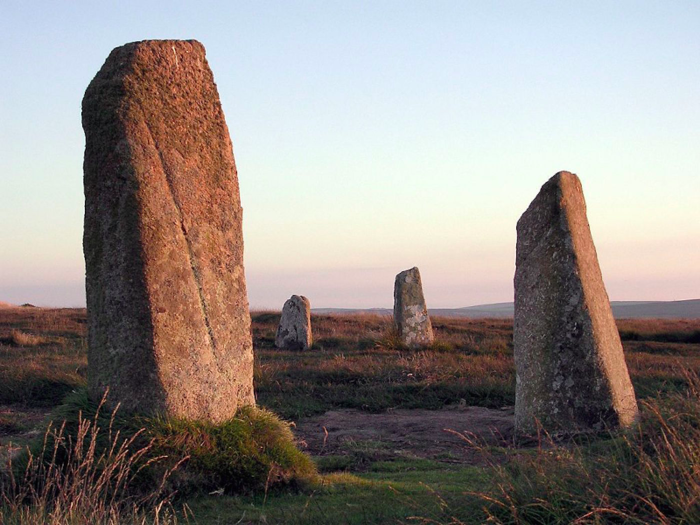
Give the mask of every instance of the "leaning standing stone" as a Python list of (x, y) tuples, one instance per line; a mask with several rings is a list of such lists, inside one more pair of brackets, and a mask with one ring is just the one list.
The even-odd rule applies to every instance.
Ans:
[(515, 421), (519, 433), (532, 433), (540, 423), (543, 429), (553, 432), (571, 432), (628, 426), (636, 420), (638, 411), (619, 336), (604, 285), (586, 215), (586, 208), (580, 180), (569, 172), (559, 172), (547, 182), (518, 222), (515, 282), (514, 345), (516, 372), (516, 392)]
[(86, 137), (84, 164), (85, 213), (84, 240), (88, 318), (88, 389), (97, 398), (109, 387), (109, 400), (129, 410), (219, 422), (233, 416), (239, 406), (254, 404), (252, 340), (243, 264), (242, 213), (232, 146), (213, 77), (199, 41), (139, 41), (114, 49), (87, 89), (83, 101), (83, 126)]
[(419, 269), (415, 267), (398, 274), (395, 279), (394, 296), (394, 323), (402, 343), (412, 348), (427, 346), (433, 343), (434, 336), (423, 293)]
[(290, 299), (285, 302), (276, 336), (275, 346), (281, 349), (304, 350), (309, 349), (313, 343), (310, 316), (311, 309), (309, 300), (303, 296), (293, 295)]

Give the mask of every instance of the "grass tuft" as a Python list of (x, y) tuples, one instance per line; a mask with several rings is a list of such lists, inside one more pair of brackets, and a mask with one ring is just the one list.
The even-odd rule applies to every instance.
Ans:
[(642, 421), (636, 429), (628, 433), (611, 434), (607, 440), (575, 445), (550, 444), (532, 454), (526, 454), (504, 466), (495, 467), (497, 488), (494, 492), (478, 494), (487, 503), (488, 522), (504, 524), (533, 523), (628, 523), (632, 524), (663, 523), (693, 524), (700, 523), (700, 380), (697, 375), (690, 374), (687, 381), (690, 386), (685, 392), (658, 399), (642, 401)]
[(10, 462), (9, 469), (0, 476), (0, 523), (26, 525), (38, 523), (55, 524), (101, 523), (108, 524), (131, 523), (148, 523), (163, 524), (176, 522), (165, 487), (170, 471), (165, 470), (160, 482), (152, 485), (148, 490), (134, 491), (133, 486), (141, 471), (154, 465), (163, 459), (153, 455), (153, 443), (140, 444), (143, 428), (129, 436), (115, 430), (115, 412), (110, 416), (108, 428), (103, 427), (98, 407), (94, 418), (86, 418), (81, 413), (71, 425), (49, 426), (34, 452), (28, 449), (17, 464)]
[(11, 343), (16, 346), (27, 347), (32, 347), (52, 343), (51, 339), (46, 337), (32, 334), (16, 329), (11, 331), (10, 338)]

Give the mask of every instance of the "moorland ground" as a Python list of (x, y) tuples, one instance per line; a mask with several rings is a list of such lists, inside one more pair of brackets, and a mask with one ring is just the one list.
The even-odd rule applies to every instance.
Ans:
[[(515, 385), (512, 340), (512, 320), (433, 318), (437, 343), (423, 351), (403, 348), (393, 333), (389, 317), (373, 315), (313, 315), (314, 343), (310, 351), (284, 351), (273, 348), (279, 312), (256, 312), (252, 314), (257, 402), (291, 423), (300, 448), (310, 454), (323, 476), (311, 487), (254, 494), (202, 493), (172, 500), (180, 520), (202, 523), (379, 523), (412, 521), (420, 523), (483, 523), (487, 518), (504, 523), (625, 522), (693, 523), (700, 515), (700, 395), (694, 382), (700, 372), (700, 320), (619, 320), (618, 324), (631, 377), (644, 414), (644, 425), (630, 434), (592, 436), (555, 444), (542, 435), (539, 442), (515, 443), (511, 432)], [(67, 394), (84, 386), (87, 360), (85, 310), (75, 309), (4, 308), (0, 310), (0, 449), (3, 465), (29, 442), (40, 440), (49, 419)]]

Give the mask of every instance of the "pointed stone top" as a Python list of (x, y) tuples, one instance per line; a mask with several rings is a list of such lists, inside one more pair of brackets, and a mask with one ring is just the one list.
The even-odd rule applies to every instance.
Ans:
[(582, 188), (580, 180), (577, 175), (567, 171), (560, 171), (551, 177), (547, 182), (543, 184), (536, 198), (533, 200), (525, 214), (540, 200), (547, 197), (552, 198), (559, 194), (560, 196), (573, 192), (582, 192)]
[[(586, 205), (581, 182), (577, 175), (566, 171), (560, 171), (553, 176), (543, 185), (535, 198), (517, 222), (518, 246), (516, 258), (516, 264), (526, 261), (541, 238), (547, 235), (551, 227), (556, 226), (575, 238), (590, 238), (589, 227), (586, 211)], [(591, 240), (590, 247), (595, 252)]]
[(403, 271), (396, 275), (396, 282), (400, 281), (409, 283), (411, 282), (420, 281), (420, 273), (418, 267), (413, 267)]
[(580, 179), (576, 174), (566, 171), (560, 171), (550, 178), (541, 188), (540, 193), (541, 193), (551, 187), (556, 187), (563, 196), (569, 195), (573, 193), (583, 193)]

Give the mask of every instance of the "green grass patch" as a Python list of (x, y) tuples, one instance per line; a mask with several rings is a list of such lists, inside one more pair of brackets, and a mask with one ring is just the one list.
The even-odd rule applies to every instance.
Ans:
[(251, 497), (199, 498), (188, 502), (196, 518), (204, 523), (330, 524), (370, 524), (403, 523), (409, 520), (419, 523), (481, 523), (484, 515), (481, 510), (482, 502), (476, 497), (465, 497), (464, 493), (484, 488), (489, 482), (484, 470), (476, 467), (447, 468), (443, 465), (427, 463), (420, 459), (414, 463), (410, 462), (379, 464), (376, 470), (362, 474), (326, 474), (312, 492)]
[(351, 455), (329, 455), (325, 456), (321, 456), (316, 458), (317, 467), (319, 472), (324, 473), (343, 471), (350, 471), (356, 469), (356, 463), (355, 458)]

